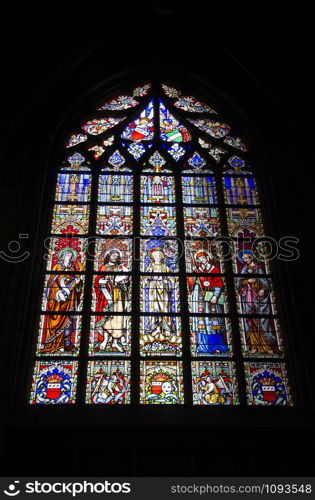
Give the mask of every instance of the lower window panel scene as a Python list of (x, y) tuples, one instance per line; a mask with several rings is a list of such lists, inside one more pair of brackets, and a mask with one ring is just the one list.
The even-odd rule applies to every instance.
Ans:
[[(33, 405), (151, 405), (212, 406), (289, 406), (293, 404), (272, 277), (256, 264), (250, 253), (242, 254), (244, 266), (238, 276), (232, 275), (213, 257), (208, 240), (184, 241), (190, 252), (185, 262), (180, 262), (180, 240), (169, 238), (140, 236), (138, 243), (140, 262), (132, 258), (133, 241), (120, 235), (116, 238), (109, 237), (95, 238), (95, 256), (88, 274), (73, 247), (78, 238), (51, 239), (52, 257), (49, 274), (45, 271), (36, 338), (35, 360), (29, 402)], [(149, 234), (160, 233), (163, 208), (153, 213)], [(132, 268), (138, 264), (138, 272)]]
[[(234, 361), (218, 360), (191, 361), (191, 378), (192, 400), (193, 405), (209, 406), (214, 405), (232, 406), (240, 404), (236, 365)], [(86, 382), (85, 404), (126, 405), (131, 403), (131, 360), (120, 359), (94, 360), (88, 362)], [(184, 391), (183, 361), (150, 359), (140, 361), (140, 381), (138, 385), (140, 405), (181, 405), (185, 404)], [(75, 404), (76, 400), (78, 368), (78, 361), (55, 361), (36, 361), (31, 388), (30, 403), (34, 405)], [(281, 362), (245, 362), (246, 394), (248, 405), (261, 406), (292, 406), (292, 398), (285, 364)]]

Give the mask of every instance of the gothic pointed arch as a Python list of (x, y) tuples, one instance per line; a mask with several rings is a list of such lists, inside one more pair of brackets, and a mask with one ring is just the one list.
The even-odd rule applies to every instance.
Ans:
[(198, 92), (164, 80), (152, 79), (99, 95), (93, 106), (79, 114), (66, 132), (56, 161), (49, 230), (42, 283), (40, 311), (36, 318), (33, 378), (30, 393), (30, 403), (36, 405), (167, 405), (228, 406), (239, 405), (288, 406), (292, 401), (272, 272), (263, 245), (256, 240), (265, 236), (260, 189), (250, 144), (224, 114), (216, 102)]

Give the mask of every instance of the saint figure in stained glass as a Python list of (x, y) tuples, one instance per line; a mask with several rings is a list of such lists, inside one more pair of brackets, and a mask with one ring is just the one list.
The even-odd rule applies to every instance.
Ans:
[(145, 272), (156, 272), (160, 273), (169, 272), (173, 272), (178, 270), (178, 245), (175, 239), (173, 240), (161, 238), (154, 238), (156, 239), (143, 240), (141, 256), (142, 256), (142, 267)]
[[(163, 313), (176, 312), (177, 300), (176, 301), (177, 289), (174, 288), (178, 285), (176, 278), (170, 276), (152, 275), (143, 277), (143, 283), (142, 281), (144, 300), (144, 311), (148, 312)], [(158, 261), (153, 262), (152, 265), (165, 266), (165, 269), (167, 269), (166, 265), (162, 262), (158, 262), (160, 258), (158, 256)]]
[(59, 274), (50, 275), (48, 279), (45, 292), (46, 298), (46, 310), (55, 313), (52, 315), (46, 315), (44, 320), (43, 333), (44, 346), (40, 353), (50, 353), (58, 351), (62, 348), (66, 351), (77, 350), (73, 343), (73, 334), (76, 330), (75, 325), (75, 320), (69, 311), (75, 311), (82, 291), (82, 276), (69, 275), (67, 271), (76, 271), (81, 270), (80, 265), (75, 261), (77, 254), (75, 250), (69, 247), (62, 249), (59, 253), (59, 262), (53, 267), (53, 271), (58, 271)]
[(163, 250), (160, 246), (156, 246), (158, 247), (152, 247), (148, 252), (148, 256), (151, 262), (147, 267), (146, 270), (148, 272), (168, 272), (169, 268), (165, 261), (166, 261), (166, 256)]
[[(145, 283), (147, 299), (150, 303), (149, 307), (152, 312), (161, 313), (166, 313), (171, 311), (171, 295), (173, 290), (174, 284), (171, 278), (160, 276), (147, 276)], [(158, 336), (159, 340), (161, 341), (171, 337), (174, 335), (174, 327), (171, 317), (163, 316), (152, 316), (149, 320), (149, 325), (147, 328), (147, 332), (150, 340), (154, 340), (154, 337)], [(151, 261), (147, 268), (147, 271), (152, 272), (169, 272), (169, 268), (166, 263), (166, 256), (161, 247), (153, 247), (149, 252), (149, 257)]]
[[(100, 314), (96, 319), (95, 327), (103, 339), (100, 344), (100, 349), (105, 350), (107, 344), (111, 339), (112, 347), (123, 353), (123, 345), (128, 344), (128, 337), (126, 338), (128, 332), (127, 323), (127, 318), (122, 314), (127, 310), (127, 306), (129, 295), (129, 276), (121, 273), (128, 271), (128, 268), (121, 263), (121, 253), (119, 249), (112, 249), (104, 256), (104, 263), (99, 270), (101, 272), (117, 272), (120, 274), (110, 275), (104, 275), (102, 274), (97, 276), (94, 283), (96, 299), (95, 310)], [(119, 315), (102, 315), (105, 313), (122, 313)]]
[(192, 317), (192, 329), (197, 341), (197, 353), (214, 353), (227, 352), (229, 349), (227, 345), (225, 323), (224, 318), (220, 315), (224, 312), (223, 308), (224, 300), (224, 284), (222, 278), (212, 273), (219, 273), (219, 268), (213, 262), (210, 253), (204, 250), (200, 250), (194, 254), (194, 271), (201, 272), (206, 271), (211, 274), (207, 276), (196, 276), (187, 278), (191, 301), (191, 312), (196, 313), (212, 314), (212, 316), (205, 316), (202, 318)]
[(249, 317), (244, 319), (247, 343), (250, 345), (250, 353), (253, 354), (257, 352), (270, 354), (279, 353), (278, 344), (271, 320), (269, 316), (272, 312), (272, 308), (270, 300), (270, 287), (268, 278), (256, 275), (263, 275), (262, 267), (256, 263), (251, 251), (242, 251), (240, 258), (242, 258), (244, 265), (241, 272), (244, 276), (240, 277), (236, 280), (238, 291), (240, 297), (242, 313), (248, 315), (263, 315), (266, 317)]

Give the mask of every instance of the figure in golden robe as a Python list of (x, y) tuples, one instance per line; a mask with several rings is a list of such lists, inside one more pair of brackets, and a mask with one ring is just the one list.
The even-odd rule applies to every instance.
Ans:
[(43, 327), (43, 334), (42, 338), (43, 346), (40, 353), (53, 353), (59, 351), (75, 351), (74, 340), (75, 328), (75, 317), (70, 313), (77, 311), (79, 304), (82, 291), (82, 276), (78, 276), (68, 273), (71, 271), (82, 271), (82, 266), (76, 262), (77, 252), (73, 249), (69, 247), (61, 250), (58, 255), (58, 263), (54, 265), (52, 270), (59, 273), (50, 276), (47, 283), (46, 292), (46, 311), (54, 314), (45, 315)]

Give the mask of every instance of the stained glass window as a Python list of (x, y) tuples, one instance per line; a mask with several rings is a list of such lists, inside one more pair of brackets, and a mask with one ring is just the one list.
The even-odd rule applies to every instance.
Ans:
[[(116, 94), (100, 96), (97, 107), (89, 110), (65, 136), (56, 172), (48, 234), (45, 243), (43, 275), (38, 315), (34, 327), (34, 364), (30, 395), (30, 404), (143, 405), (195, 405), (204, 406), (265, 405), (293, 405), (274, 277), (262, 243), (255, 241), (265, 235), (258, 177), (249, 147), (216, 105), (202, 95), (193, 95), (165, 82), (153, 84), (146, 82)], [(223, 251), (228, 238), (228, 252)]]

